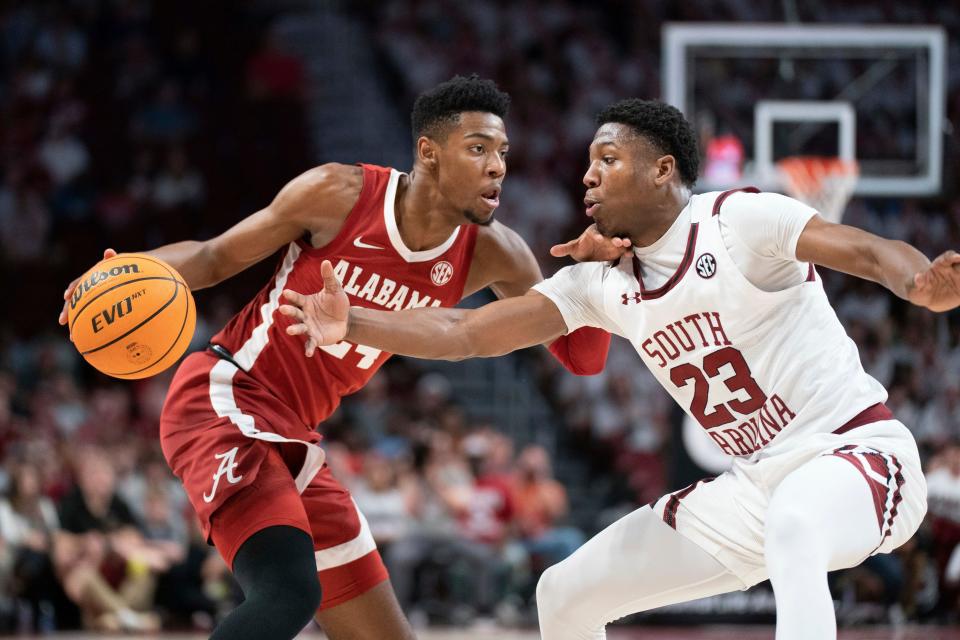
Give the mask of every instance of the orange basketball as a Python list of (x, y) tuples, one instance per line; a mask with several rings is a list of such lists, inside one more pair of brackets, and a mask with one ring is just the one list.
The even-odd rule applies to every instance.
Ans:
[(195, 304), (190, 291), (180, 274), (160, 259), (144, 254), (121, 254), (100, 262), (82, 276), (68, 303), (68, 324), (72, 341), (86, 361), (101, 372), (117, 378), (130, 379), (144, 378), (161, 372), (176, 362), (185, 351), (194, 333), (196, 318)]

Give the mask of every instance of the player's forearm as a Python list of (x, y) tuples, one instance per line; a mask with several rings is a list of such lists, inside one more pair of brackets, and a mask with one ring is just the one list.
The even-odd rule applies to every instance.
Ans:
[(395, 312), (379, 311), (352, 306), (349, 313), (348, 329), (345, 339), (352, 342), (369, 346), (396, 354), (436, 360), (459, 360), (488, 354), (476, 353), (466, 332), (464, 322), (470, 310), (458, 309), (414, 309)]
[(224, 279), (219, 273), (216, 260), (208, 243), (199, 241), (184, 241), (170, 244), (144, 252), (164, 260), (180, 273), (192, 291), (212, 286)]
[(899, 297), (907, 300), (909, 292), (913, 286), (914, 277), (917, 273), (926, 269), (930, 264), (930, 260), (914, 247), (906, 242), (890, 240), (883, 240), (875, 244), (872, 252), (876, 267), (877, 276), (876, 281), (883, 285)]
[(554, 339), (565, 332), (566, 327), (559, 311), (553, 303), (540, 294), (527, 295), (496, 301), (477, 309), (414, 309), (395, 312), (384, 312), (352, 307), (348, 321), (347, 340), (393, 353), (430, 359), (457, 360), (475, 357), (494, 357)]

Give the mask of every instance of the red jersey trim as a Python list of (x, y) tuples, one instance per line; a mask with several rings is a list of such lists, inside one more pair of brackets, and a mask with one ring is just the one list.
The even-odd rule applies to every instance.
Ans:
[(755, 193), (760, 193), (759, 189), (750, 185), (749, 187), (738, 188), (722, 192), (716, 199), (711, 215), (715, 216), (719, 215), (721, 207), (725, 200), (731, 195), (738, 192)]
[(832, 432), (834, 434), (842, 434), (864, 425), (882, 421), (895, 419), (894, 415), (884, 403), (878, 403), (869, 407), (849, 420), (849, 421)]
[(698, 487), (713, 481), (716, 477), (710, 477), (698, 481), (679, 491), (671, 495), (665, 506), (662, 518), (667, 525), (674, 529), (677, 527), (676, 519), (681, 500), (687, 496)]
[(641, 261), (634, 255), (633, 260), (633, 267), (635, 276), (638, 281), (641, 291), (641, 296), (642, 300), (656, 299), (663, 296), (679, 283), (692, 264), (695, 251), (699, 223), (692, 223), (688, 236), (687, 245), (684, 256), (677, 270), (669, 280), (660, 287), (654, 290), (647, 290), (644, 285), (640, 272)]

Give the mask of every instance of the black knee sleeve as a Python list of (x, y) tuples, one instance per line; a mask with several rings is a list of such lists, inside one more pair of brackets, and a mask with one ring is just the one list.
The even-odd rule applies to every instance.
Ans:
[(234, 640), (285, 640), (294, 638), (312, 618), (321, 601), (321, 590), (317, 575), (312, 538), (302, 530), (287, 526), (273, 526), (257, 532), (241, 545), (234, 559), (233, 572), (245, 595), (245, 601), (221, 623), (211, 636), (211, 640), (229, 639)]

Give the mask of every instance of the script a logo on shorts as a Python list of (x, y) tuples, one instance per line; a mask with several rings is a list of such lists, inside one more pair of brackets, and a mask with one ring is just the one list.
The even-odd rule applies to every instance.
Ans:
[(713, 255), (709, 253), (704, 253), (699, 256), (696, 263), (696, 270), (699, 276), (705, 279), (709, 279), (716, 273), (717, 267), (716, 261)]
[(220, 454), (215, 454), (215, 459), (221, 459), (220, 465), (217, 471), (213, 476), (213, 485), (209, 495), (205, 494), (203, 496), (204, 501), (208, 503), (212, 502), (218, 487), (221, 477), (225, 476), (228, 482), (232, 484), (238, 483), (244, 476), (235, 476), (233, 472), (238, 466), (235, 460), (238, 447), (232, 449)]
[(451, 263), (447, 261), (439, 261), (433, 265), (430, 275), (433, 283), (438, 286), (444, 285), (449, 282), (453, 275), (453, 267)]

